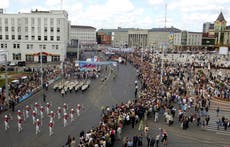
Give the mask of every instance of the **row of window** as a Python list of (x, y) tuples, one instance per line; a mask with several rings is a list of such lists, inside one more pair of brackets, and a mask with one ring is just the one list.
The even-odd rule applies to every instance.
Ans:
[[(22, 36), (21, 35), (17, 35), (17, 40), (22, 40)], [(56, 41), (60, 41), (61, 40), (60, 36), (56, 36)], [(5, 35), (5, 40), (9, 40), (9, 38), (10, 40), (9, 35)], [(41, 41), (42, 39), (42, 37), (41, 36), (37, 36), (37, 40)], [(52, 41), (54, 41), (54, 36), (50, 36), (49, 40)], [(48, 36), (44, 36), (44, 41), (47, 41), (48, 40)], [(29, 36), (27, 35), (25, 35), (25, 40), (29, 40)], [(35, 36), (33, 34), (31, 37), (31, 40), (35, 40)], [(15, 40), (15, 35), (11, 35), (11, 39), (14, 40)], [(4, 39), (3, 38), (3, 35), (0, 35), (0, 40)]]
[[(60, 61), (60, 56), (58, 55), (54, 55), (56, 56), (51, 56), (51, 61), (53, 62)], [(32, 55), (26, 55), (26, 61), (34, 62), (34, 56)], [(47, 58), (46, 57), (46, 59), (47, 59)], [(44, 59), (43, 58), (43, 60), (44, 60)]]
[[(35, 49), (33, 44), (27, 44), (26, 47), (28, 49)], [(20, 44), (13, 44), (13, 48), (16, 49), (20, 49)], [(47, 49), (47, 46), (45, 45), (39, 45), (39, 49), (43, 49), (43, 50)], [(54, 49), (58, 50), (59, 49), (59, 45), (52, 45), (51, 48)], [(3, 44), (3, 42), (0, 47), (3, 49), (7, 49), (7, 44)]]
[[(6, 31), (4, 32), (9, 32), (10, 30), (10, 29), (7, 25), (4, 30)], [(22, 27), (17, 27), (17, 32), (22, 32), (21, 29), (22, 31)], [(50, 32), (54, 32), (54, 27), (50, 27), (49, 30)], [(39, 33), (41, 33), (41, 27), (37, 27), (38, 34)], [(35, 27), (31, 27), (31, 32), (34, 33), (35, 31)], [(11, 32), (15, 32), (15, 27), (11, 27)], [(44, 27), (44, 32), (48, 32), (48, 27)], [(57, 27), (56, 29), (56, 33), (57, 31), (59, 34), (60, 30), (60, 27)], [(25, 32), (28, 32), (29, 31), (29, 27), (25, 27)], [(3, 30), (3, 29), (0, 25), (0, 32), (4, 31)]]
[[(9, 25), (10, 24), (9, 21), (10, 19), (11, 25), (15, 25), (16, 24), (15, 21), (17, 21), (17, 24), (20, 25), (21, 25), (23, 21), (25, 25), (28, 25), (29, 23), (29, 19), (31, 19), (30, 24), (33, 25), (35, 24), (35, 19), (37, 19), (37, 24), (40, 25), (41, 25), (41, 18), (3, 18), (5, 19), (0, 18), (0, 23), (1, 25), (3, 20), (5, 25)], [(56, 25), (61, 25), (61, 18), (57, 18), (56, 21)], [(54, 25), (54, 18), (50, 18), (49, 22), (51, 26)], [(48, 19), (46, 18), (44, 18), (44, 25), (48, 25)]]

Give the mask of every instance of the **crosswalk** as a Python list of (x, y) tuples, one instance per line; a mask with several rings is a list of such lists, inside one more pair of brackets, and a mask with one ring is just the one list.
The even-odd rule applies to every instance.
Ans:
[(218, 106), (220, 109), (220, 110), (225, 111), (229, 111), (230, 113), (230, 102), (220, 100), (216, 99), (211, 99), (211, 102), (210, 109), (215, 110), (216, 110)]
[(218, 131), (217, 127), (217, 122), (220, 117), (220, 120), (222, 116), (225, 116), (225, 118), (230, 118), (230, 112), (228, 111), (221, 111), (220, 109), (219, 116), (217, 116), (217, 114), (215, 110), (211, 110), (209, 111), (210, 119), (209, 124), (206, 128), (206, 130), (211, 131), (217, 132), (215, 133), (217, 134), (226, 135), (230, 136), (230, 128), (229, 128), (226, 130), (225, 131), (223, 126), (220, 126)]

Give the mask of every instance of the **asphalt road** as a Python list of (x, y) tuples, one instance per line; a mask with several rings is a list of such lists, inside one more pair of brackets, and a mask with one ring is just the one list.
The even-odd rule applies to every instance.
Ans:
[[(57, 118), (54, 119), (55, 125), (54, 131), (54, 135), (49, 136), (48, 127), (48, 123), (49, 119), (45, 114), (45, 118), (42, 123), (41, 132), (37, 136), (35, 133), (35, 127), (32, 123), (32, 118), (28, 119), (23, 122), (23, 129), (21, 133), (17, 132), (16, 113), (6, 112), (7, 113), (11, 113), (13, 120), (10, 120), (9, 124), (10, 126), (9, 130), (5, 131), (3, 121), (0, 122), (0, 146), (5, 147), (55, 147), (64, 145), (67, 139), (67, 136), (70, 135), (75, 137), (78, 144), (79, 139), (79, 135), (80, 131), (85, 130), (89, 130), (92, 126), (97, 126), (100, 120), (101, 106), (111, 106), (121, 102), (127, 102), (129, 99), (134, 97), (134, 83), (135, 79), (136, 71), (131, 65), (119, 65), (119, 71), (116, 79), (112, 79), (112, 74), (106, 73), (108, 77), (107, 81), (101, 82), (101, 78), (96, 79), (98, 80), (93, 81), (89, 89), (84, 93), (79, 92), (77, 93), (69, 93), (63, 98), (60, 93), (53, 91), (51, 86), (47, 93), (47, 99), (52, 105), (51, 110), (56, 111), (58, 106), (63, 106), (63, 103), (67, 103), (69, 110), (71, 108), (75, 108), (78, 103), (82, 105), (85, 109), (81, 113), (80, 117), (76, 118), (74, 122), (68, 121), (68, 126), (64, 128), (63, 123), (63, 119), (58, 120)], [(16, 106), (16, 110), (19, 109), (23, 109), (27, 105), (33, 106), (35, 102), (37, 102), (45, 107), (45, 104), (42, 100), (42, 92), (40, 91), (22, 103)], [(2, 121), (5, 113), (0, 115)]]

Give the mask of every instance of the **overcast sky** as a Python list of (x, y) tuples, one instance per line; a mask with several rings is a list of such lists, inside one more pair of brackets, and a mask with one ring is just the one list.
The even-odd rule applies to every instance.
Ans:
[[(139, 28), (145, 28), (164, 27), (165, 9), (165, 5), (167, 2), (167, 22), (166, 26), (169, 27), (173, 26), (180, 29), (184, 30), (193, 31), (202, 31), (202, 24), (205, 22), (214, 22), (218, 16), (221, 10), (223, 13), (226, 21), (230, 21), (230, 0), (63, 0), (63, 9), (67, 10), (69, 15), (69, 19), (71, 22), (71, 24), (78, 25), (88, 25), (98, 28), (96, 29), (105, 28), (130, 27)], [(37, 9), (40, 10), (54, 10), (61, 8), (61, 0), (0, 0), (0, 8), (4, 8), (6, 13), (31, 12), (29, 11)]]

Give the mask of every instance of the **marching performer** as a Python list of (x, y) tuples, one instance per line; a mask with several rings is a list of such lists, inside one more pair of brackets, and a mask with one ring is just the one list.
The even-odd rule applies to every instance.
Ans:
[(4, 120), (5, 128), (6, 132), (9, 128), (9, 121), (10, 117), (7, 115), (5, 115)]
[(65, 102), (63, 105), (63, 113), (67, 113), (67, 104)]
[(17, 121), (18, 121), (18, 132), (21, 132), (22, 130), (22, 122), (23, 120), (20, 116)]
[(40, 134), (40, 124), (41, 126), (39, 119), (37, 119), (35, 124), (36, 130), (36, 136), (39, 132)]
[(55, 116), (53, 111), (51, 111), (49, 115), (50, 119), (50, 122), (51, 120), (54, 124), (54, 116)]
[(77, 112), (77, 116), (80, 116), (81, 105), (79, 104), (77, 104), (77, 110), (76, 108)]
[(61, 107), (59, 105), (57, 112), (57, 116), (59, 120), (61, 117)]
[(17, 113), (17, 117), (19, 120), (19, 117), (22, 117), (22, 113), (21, 110), (18, 110)]
[(68, 126), (67, 125), (68, 115), (67, 113), (64, 113), (64, 127)]
[(49, 123), (49, 134), (50, 136), (54, 134), (53, 130), (54, 124), (51, 120)]
[(36, 101), (35, 103), (34, 107), (35, 105), (34, 109), (37, 115), (38, 113), (39, 105)]
[(46, 110), (48, 116), (50, 107), (51, 106), (49, 102), (47, 102), (46, 106)]
[(27, 118), (29, 118), (30, 107), (28, 105), (25, 107), (26, 117)]
[(74, 121), (74, 113), (75, 113), (74, 109), (71, 109), (70, 112), (70, 116), (71, 122)]
[(36, 115), (37, 115), (34, 109), (32, 112), (32, 120), (34, 125), (36, 120)]
[(43, 106), (40, 106), (40, 111), (41, 119), (45, 118), (44, 117), (44, 113), (45, 109)]

